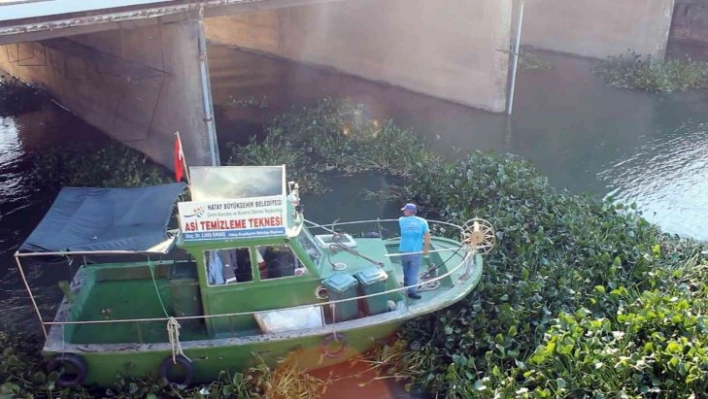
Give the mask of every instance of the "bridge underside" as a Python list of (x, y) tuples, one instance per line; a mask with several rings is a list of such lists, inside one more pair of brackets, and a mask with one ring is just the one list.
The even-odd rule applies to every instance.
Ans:
[[(64, 8), (72, 13), (52, 14), (45, 0), (37, 1), (28, 1), (6, 5), (0, 4), (0, 44), (14, 43), (20, 41), (38, 41), (52, 38), (78, 35), (110, 30), (129, 29), (163, 23), (180, 22), (190, 18), (196, 18), (200, 13), (205, 17), (211, 17), (264, 10), (332, 2), (344, 0), (204, 0), (200, 1), (188, 0), (123, 0), (111, 0), (115, 3), (140, 4), (109, 9), (104, 6), (96, 6), (94, 2), (83, 3), (72, 0), (53, 0), (52, 3), (60, 3), (53, 8)], [(30, 18), (25, 15), (35, 15)]]

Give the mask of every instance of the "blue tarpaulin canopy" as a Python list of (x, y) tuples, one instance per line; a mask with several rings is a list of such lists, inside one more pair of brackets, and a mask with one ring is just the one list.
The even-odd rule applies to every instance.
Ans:
[(170, 248), (174, 239), (166, 230), (176, 201), (186, 186), (183, 182), (163, 185), (135, 188), (100, 188), (66, 187), (62, 189), (44, 218), (28, 238), (19, 248), (19, 252), (103, 252), (114, 251), (144, 253), (166, 253)]

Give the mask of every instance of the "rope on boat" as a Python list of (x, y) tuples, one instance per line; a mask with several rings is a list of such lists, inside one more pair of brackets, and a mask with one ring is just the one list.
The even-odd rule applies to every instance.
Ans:
[(181, 326), (175, 317), (170, 317), (167, 323), (167, 329), (172, 352), (172, 357), (173, 363), (177, 363), (176, 357), (179, 355), (186, 357), (183, 351), (179, 337), (179, 330)]
[(66, 353), (66, 346), (65, 333), (65, 329), (66, 325), (62, 324), (61, 326), (62, 342), (62, 353)]
[(163, 301), (158, 288), (154, 272), (154, 266), (148, 256), (148, 261), (147, 261), (155, 291), (163, 311), (165, 315), (168, 319), (166, 327), (172, 353), (172, 360), (175, 365), (177, 362), (177, 356), (180, 355), (189, 360), (189, 358), (184, 354), (179, 337), (179, 331), (181, 326), (176, 318), (169, 315)]
[(370, 258), (362, 254), (358, 251), (351, 248), (344, 244), (340, 241), (341, 237), (345, 235), (342, 233), (334, 233), (332, 236), (333, 245), (331, 243), (329, 247), (330, 251), (328, 254), (328, 259), (333, 268), (335, 267), (330, 258), (332, 253), (337, 250), (342, 250), (348, 253), (361, 258), (379, 267), (383, 267), (383, 262)]
[(147, 261), (148, 268), (150, 272), (153, 284), (157, 297), (162, 308), (163, 312), (165, 315), (165, 317), (170, 317), (167, 311), (159, 291), (156, 280), (154, 272), (154, 266), (149, 257), (149, 255)]
[(333, 332), (335, 335), (336, 337), (336, 303), (332, 303), (330, 306), (330, 307), (332, 311), (332, 322)]
[(438, 289), (441, 285), (440, 281), (422, 281), (424, 282), (418, 284), (417, 289), (420, 291), (432, 291)]
[[(336, 303), (331, 303), (330, 307), (332, 310), (332, 333), (323, 339), (322, 344), (322, 351), (324, 356), (330, 358), (337, 358), (346, 350), (347, 346), (346, 340), (344, 336), (337, 333), (336, 307)], [(333, 342), (341, 345), (339, 349), (331, 352), (328, 345)]]
[(334, 270), (338, 271), (342, 271), (346, 269), (347, 269), (348, 265), (345, 263), (340, 262), (336, 263), (332, 263), (332, 266)]
[(464, 273), (458, 278), (463, 281), (467, 279), (471, 275), (472, 267), (476, 265), (476, 249), (473, 248), (471, 251), (471, 255), (466, 258), (465, 259), (466, 265)]

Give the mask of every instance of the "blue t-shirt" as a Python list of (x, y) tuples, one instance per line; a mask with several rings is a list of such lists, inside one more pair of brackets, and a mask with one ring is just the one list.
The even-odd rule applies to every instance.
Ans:
[(424, 219), (416, 216), (405, 216), (399, 218), (399, 223), (401, 235), (399, 250), (401, 252), (418, 252), (422, 251), (424, 242), (424, 236), (429, 230), (428, 222)]

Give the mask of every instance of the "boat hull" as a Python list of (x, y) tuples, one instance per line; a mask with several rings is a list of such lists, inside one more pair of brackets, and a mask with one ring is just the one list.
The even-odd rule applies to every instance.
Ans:
[[(230, 373), (243, 372), (262, 361), (271, 366), (276, 366), (282, 359), (294, 363), (296, 367), (305, 370), (312, 370), (331, 366), (348, 360), (364, 353), (397, 331), (405, 321), (397, 320), (377, 325), (345, 331), (335, 331), (323, 335), (301, 336), (288, 339), (242, 343), (232, 340), (215, 340), (204, 345), (192, 345), (183, 349), (185, 356), (191, 360), (194, 383), (205, 383), (215, 380), (222, 371)], [(163, 345), (153, 347), (147, 346), (141, 350), (123, 350), (83, 351), (79, 348), (72, 352), (84, 358), (87, 368), (87, 373), (82, 385), (109, 387), (116, 383), (119, 376), (140, 378), (148, 376), (159, 377), (162, 364), (166, 361), (171, 361), (172, 351)], [(45, 350), (44, 354), (48, 359), (61, 353)], [(336, 333), (337, 342), (333, 340)]]

